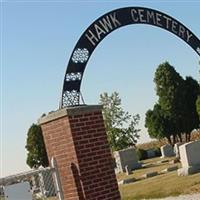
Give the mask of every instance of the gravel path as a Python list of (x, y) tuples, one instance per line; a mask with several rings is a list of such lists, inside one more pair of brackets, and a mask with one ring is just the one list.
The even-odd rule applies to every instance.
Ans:
[(153, 199), (156, 200), (200, 200), (200, 194), (193, 194), (191, 195), (181, 195), (177, 197), (169, 197), (161, 199)]

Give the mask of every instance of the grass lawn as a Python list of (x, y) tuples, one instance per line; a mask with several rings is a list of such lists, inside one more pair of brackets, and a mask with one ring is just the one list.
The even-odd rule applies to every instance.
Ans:
[[(155, 163), (161, 158), (155, 158), (153, 159), (149, 159), (142, 162), (147, 167), (145, 168), (133, 171), (133, 174), (128, 176), (123, 173), (117, 175), (118, 181), (125, 178), (130, 178), (134, 177), (137, 181), (133, 183), (128, 184), (119, 186), (120, 192), (121, 192), (122, 200), (136, 200), (146, 198), (146, 199), (155, 198), (159, 198), (171, 196), (176, 196), (181, 194), (194, 193), (200, 193), (200, 173), (188, 176), (182, 177), (178, 176), (176, 171), (163, 174), (150, 178), (146, 179), (141, 178), (141, 174), (142, 175), (148, 172), (156, 171), (160, 172), (171, 165), (168, 163), (163, 163), (159, 164)], [(180, 168), (180, 164), (179, 165)]]

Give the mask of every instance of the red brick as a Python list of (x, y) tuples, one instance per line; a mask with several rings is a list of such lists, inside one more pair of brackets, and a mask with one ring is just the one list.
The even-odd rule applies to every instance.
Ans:
[[(115, 174), (113, 169), (111, 153), (109, 147), (102, 114), (100, 109), (85, 113), (71, 116), (69, 115), (41, 124), (49, 160), (53, 157), (56, 158), (62, 186), (62, 188), (64, 195), (64, 200), (120, 200), (120, 196)], [(70, 167), (73, 162), (73, 168)]]

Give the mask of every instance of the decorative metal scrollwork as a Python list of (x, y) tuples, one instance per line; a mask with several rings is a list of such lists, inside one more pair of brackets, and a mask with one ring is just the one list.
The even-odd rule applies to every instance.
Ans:
[[(69, 61), (64, 79), (61, 102), (60, 107), (75, 106), (80, 104), (81, 96), (80, 90), (84, 72), (88, 61), (90, 57), (99, 43), (109, 34), (115, 30), (124, 26), (132, 24), (146, 24), (158, 27), (163, 29), (172, 33), (184, 41), (200, 56), (200, 42), (199, 38), (192, 33), (187, 27), (177, 20), (170, 16), (157, 10), (149, 8), (139, 7), (126, 7), (124, 8), (120, 8), (107, 13), (102, 16), (95, 21), (85, 30), (75, 46), (70, 58)], [(124, 73), (122, 68), (122, 73)]]
[(72, 57), (72, 61), (75, 63), (83, 63), (87, 61), (89, 57), (89, 52), (86, 48), (80, 49), (82, 48), (79, 48), (75, 50)]
[(73, 90), (70, 92), (71, 91), (66, 91), (63, 93), (62, 100), (63, 107), (71, 105), (70, 106), (80, 105), (79, 104), (80, 92), (76, 91), (77, 90)]
[(72, 81), (81, 80), (82, 76), (83, 75), (79, 72), (75, 73), (70, 73), (66, 74), (66, 80), (67, 82)]
[(200, 55), (200, 47), (197, 47), (197, 51)]

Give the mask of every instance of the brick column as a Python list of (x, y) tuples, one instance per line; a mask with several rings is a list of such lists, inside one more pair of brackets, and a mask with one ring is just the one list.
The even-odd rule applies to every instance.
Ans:
[(46, 116), (39, 119), (39, 124), (41, 124), (44, 138), (49, 160), (53, 157), (56, 159), (60, 176), (62, 188), (65, 200), (119, 200), (120, 196), (113, 166), (111, 154), (108, 144), (101, 110), (102, 106), (80, 106), (78, 107), (65, 108), (51, 113)]

